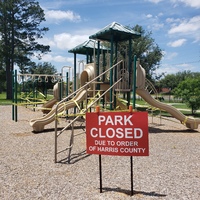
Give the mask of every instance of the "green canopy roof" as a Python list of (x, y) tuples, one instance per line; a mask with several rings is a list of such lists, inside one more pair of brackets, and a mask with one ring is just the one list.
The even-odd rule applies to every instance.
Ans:
[(88, 38), (93, 39), (97, 39), (102, 40), (109, 41), (111, 40), (111, 36), (113, 36), (114, 41), (125, 41), (131, 38), (132, 39), (137, 38), (141, 36), (141, 34), (126, 27), (116, 22), (113, 22), (105, 27), (101, 30), (95, 34), (92, 35)]
[[(72, 49), (71, 49), (67, 52), (72, 53), (74, 53), (86, 55), (89, 54), (87, 55), (92, 55), (94, 51), (94, 46), (96, 50), (98, 49), (97, 42), (94, 40), (90, 39), (88, 40)], [(106, 51), (110, 50), (108, 49), (110, 48), (107, 48), (104, 46), (100, 44), (100, 49)]]

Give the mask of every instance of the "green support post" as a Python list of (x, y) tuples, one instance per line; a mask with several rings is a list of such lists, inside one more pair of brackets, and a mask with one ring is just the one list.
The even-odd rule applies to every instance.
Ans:
[[(98, 44), (97, 55), (97, 77), (99, 75), (100, 71), (100, 41), (98, 41), (97, 46)], [(97, 84), (97, 90), (100, 90), (100, 86), (101, 85)], [(99, 81), (99, 79), (96, 80)]]
[[(33, 91), (33, 99), (35, 103), (36, 95), (37, 83), (37, 79), (36, 79), (34, 80), (32, 86), (33, 84), (33, 89), (32, 87)], [(34, 106), (33, 111), (35, 111), (35, 106), (37, 105), (33, 104)], [(36, 81), (36, 85), (35, 83)]]
[(74, 91), (76, 91), (76, 53), (74, 53)]
[[(115, 59), (116, 57), (114, 64), (118, 63), (117, 62), (118, 52), (118, 43), (116, 40), (115, 45)], [(117, 80), (117, 74), (118, 72), (116, 71), (120, 69), (115, 68), (114, 71), (114, 82), (118, 81)], [(116, 93), (115, 89), (114, 91), (114, 108), (116, 108), (117, 104)]]
[[(69, 83), (70, 85), (69, 78), (69, 74), (70, 73), (66, 72), (66, 96), (70, 95), (69, 94)], [(68, 117), (68, 110), (67, 108), (66, 113), (67, 117), (66, 118)]]
[[(132, 38), (129, 38), (129, 54), (128, 59), (129, 57), (128, 66), (128, 71), (130, 75), (132, 68)], [(130, 94), (132, 92), (128, 91), (130, 92), (127, 92), (127, 100), (128, 104), (127, 102), (127, 108), (130, 104), (130, 97), (131, 99)], [(129, 83), (129, 87), (131, 90), (131, 79), (129, 75), (129, 81), (128, 79)]]
[(69, 92), (69, 74), (70, 73), (66, 72), (66, 96), (68, 96)]
[[(111, 37), (111, 46), (110, 61), (110, 69), (113, 65), (113, 34)], [(113, 93), (112, 95), (113, 89), (110, 89), (110, 110), (113, 110), (112, 102), (113, 100)], [(110, 72), (110, 88), (113, 84), (113, 69), (111, 69)]]
[(86, 59), (86, 64), (90, 63), (89, 62), (89, 55), (87, 50)]
[(12, 119), (14, 122), (14, 110), (15, 112), (14, 107), (14, 93), (15, 95), (14, 91), (15, 87), (14, 89), (14, 71), (12, 71)]
[(15, 90), (14, 88), (15, 92), (14, 94), (16, 94), (14, 96), (15, 100), (14, 104), (15, 102), (15, 121), (16, 123), (18, 119), (17, 118), (17, 70), (15, 70), (14, 84), (14, 86)]
[[(105, 51), (103, 51), (103, 73), (106, 69), (106, 58)], [(103, 81), (105, 81), (105, 79), (106, 75), (104, 73), (103, 75)]]
[[(76, 53), (74, 53), (74, 91), (76, 91)], [(74, 107), (74, 114), (76, 114), (76, 107)]]
[(134, 57), (134, 61), (133, 74), (133, 92), (132, 90), (133, 94), (133, 109), (135, 109), (136, 99), (136, 86), (137, 88), (136, 83), (136, 63), (137, 59), (135, 55)]

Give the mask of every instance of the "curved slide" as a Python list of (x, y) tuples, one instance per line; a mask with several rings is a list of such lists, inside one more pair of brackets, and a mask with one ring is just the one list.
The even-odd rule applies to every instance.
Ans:
[(197, 129), (199, 124), (200, 124), (200, 119), (190, 118), (192, 117), (187, 117), (175, 108), (174, 107), (163, 103), (158, 101), (153, 98), (152, 97), (149, 93), (149, 92), (144, 89), (137, 89), (136, 91), (138, 95), (142, 97), (146, 102), (153, 106), (161, 109), (166, 111), (171, 114), (174, 118), (178, 119), (181, 123), (185, 124), (186, 126), (187, 127), (191, 129)]
[(52, 99), (43, 104), (42, 108), (42, 112), (45, 114), (49, 113), (53, 106), (57, 103), (57, 99), (56, 98), (52, 98)]
[[(30, 121), (30, 125), (33, 127), (33, 131), (36, 132), (40, 132), (44, 130), (44, 126), (54, 121), (55, 119), (55, 108), (48, 113), (48, 114), (43, 117), (36, 119)], [(82, 102), (85, 98), (85, 97), (87, 90), (85, 89), (83, 89), (79, 91), (74, 98), (70, 100), (59, 105), (58, 109), (58, 113), (63, 112), (65, 110), (75, 107), (77, 104), (78, 103)]]
[(43, 104), (42, 109), (43, 107), (42, 112), (45, 114), (49, 113), (52, 108), (57, 102), (59, 99), (59, 85), (60, 84), (56, 83), (53, 88), (53, 96), (55, 97)]

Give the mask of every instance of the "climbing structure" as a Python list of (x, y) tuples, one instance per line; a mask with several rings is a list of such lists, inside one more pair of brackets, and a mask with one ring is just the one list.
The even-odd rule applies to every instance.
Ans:
[[(96, 105), (100, 106), (102, 110), (114, 110), (118, 109), (122, 110), (126, 110), (130, 104), (133, 104), (133, 108), (135, 108), (135, 97), (136, 93), (152, 106), (157, 107), (168, 112), (189, 128), (194, 129), (198, 128), (198, 124), (200, 124), (200, 120), (187, 117), (173, 107), (160, 102), (154, 99), (151, 95), (152, 91), (155, 95), (156, 93), (155, 89), (150, 82), (146, 80), (145, 70), (142, 67), (138, 61), (136, 65), (136, 57), (133, 63), (132, 50), (132, 41), (140, 36), (140, 34), (119, 24), (120, 23), (113, 22), (96, 33), (90, 36), (90, 40), (87, 41), (68, 51), (74, 54), (74, 91), (59, 102), (57, 104), (55, 108), (45, 116), (38, 119), (31, 120), (30, 123), (34, 131), (39, 132), (44, 130), (44, 126), (49, 123), (55, 121), (55, 162), (57, 162), (57, 157), (59, 153), (69, 149), (69, 153), (73, 145), (73, 137), (74, 123), (88, 112), (92, 111)], [(77, 88), (76, 81), (76, 65), (77, 61), (76, 58), (77, 54), (82, 54), (86, 55), (86, 65), (80, 76), (80, 87)], [(58, 148), (58, 138), (66, 131), (71, 131), (71, 137), (69, 147), (59, 151)], [(68, 120), (66, 126), (60, 130), (58, 130), (58, 117), (67, 117), (67, 111), (73, 107), (74, 118), (72, 120)], [(128, 47), (125, 54), (121, 55), (118, 50), (119, 45), (127, 40), (128, 43)], [(110, 44), (108, 49), (103, 45), (102, 41)], [(132, 95), (132, 102), (131, 99), (131, 93)]]

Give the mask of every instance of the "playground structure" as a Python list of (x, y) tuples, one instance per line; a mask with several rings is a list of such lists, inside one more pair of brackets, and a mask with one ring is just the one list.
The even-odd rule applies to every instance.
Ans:
[[(30, 124), (35, 132), (40, 132), (44, 130), (45, 125), (55, 121), (55, 162), (57, 162), (57, 157), (59, 153), (69, 149), (69, 154), (73, 144), (74, 128), (74, 123), (79, 119), (85, 116), (85, 113), (94, 111), (94, 106), (99, 105), (102, 110), (111, 110), (109, 111), (119, 110), (123, 111), (128, 109), (128, 106), (132, 104), (135, 110), (135, 104), (136, 94), (142, 97), (150, 105), (165, 111), (169, 113), (189, 129), (197, 129), (200, 123), (200, 119), (191, 118), (184, 115), (174, 107), (158, 101), (151, 96), (151, 92), (156, 92), (154, 87), (146, 78), (145, 71), (134, 56), (134, 62), (131, 57), (132, 53), (132, 40), (141, 36), (139, 34), (119, 24), (114, 22), (90, 37), (90, 40), (87, 41), (71, 50), (69, 52), (74, 53), (74, 84), (77, 82), (76, 77), (76, 54), (82, 54), (86, 55), (86, 64), (84, 69), (80, 75), (80, 85), (77, 89), (75, 84), (74, 85), (74, 92), (71, 93), (64, 98), (46, 115), (40, 118), (31, 120)], [(58, 151), (58, 137), (67, 131), (71, 131), (70, 142), (69, 147), (65, 148), (64, 150)], [(69, 117), (68, 111), (73, 109), (73, 114), (69, 114), (74, 118), (68, 121), (65, 127), (58, 131), (58, 117)], [(128, 41), (128, 46), (127, 53), (123, 59), (119, 54), (117, 47), (119, 43), (124, 41)], [(101, 41), (105, 41), (110, 42), (110, 47), (109, 49), (102, 46)], [(132, 95), (132, 102), (131, 99), (131, 93)]]
[[(74, 53), (74, 82), (77, 82), (76, 77), (76, 54), (82, 54), (86, 55), (87, 64), (86, 65), (80, 76), (80, 87), (77, 89), (74, 83), (74, 92), (59, 102), (56, 108), (43, 117), (38, 119), (31, 120), (30, 124), (33, 128), (34, 131), (39, 132), (43, 131), (45, 125), (54, 121), (56, 116), (62, 116), (58, 113), (62, 113), (63, 117), (65, 112), (71, 108), (77, 108), (73, 111), (78, 116), (82, 116), (89, 108), (94, 107), (97, 103), (102, 105), (102, 107), (111, 110), (126, 110), (131, 103), (130, 94), (133, 93), (132, 103), (133, 101), (133, 108), (135, 108), (135, 95), (136, 93), (152, 106), (168, 112), (174, 117), (189, 128), (194, 129), (198, 128), (200, 120), (189, 117), (187, 117), (175, 108), (166, 104), (159, 102), (152, 97), (148, 88), (149, 87), (155, 92), (155, 88), (145, 79), (145, 71), (139, 63), (134, 60), (134, 68), (132, 65), (132, 61), (131, 57), (132, 51), (132, 39), (139, 37), (141, 35), (117, 23), (114, 22), (90, 37), (91, 39), (69, 51), (69, 52)], [(117, 49), (117, 45), (122, 41), (126, 41), (129, 40), (129, 47), (128, 52), (124, 59), (118, 60), (119, 56)], [(59, 94), (58, 89), (53, 88), (56, 94), (52, 100), (46, 103), (45, 107), (50, 108), (58, 101)], [(110, 41), (110, 49), (106, 48), (99, 42), (103, 41)], [(106, 53), (109, 54), (110, 58), (106, 60)], [(123, 95), (124, 102), (120, 96)], [(83, 105), (81, 110), (80, 103)], [(115, 55), (115, 61), (113, 60)]]
[[(127, 75), (125, 72), (124, 74), (120, 73), (120, 76), (117, 82), (116, 82), (110, 87), (108, 83), (104, 82), (97, 82), (96, 80), (101, 77), (105, 74), (109, 72), (112, 68), (107, 70), (97, 77), (95, 77), (95, 68), (94, 63), (89, 63), (91, 64), (87, 64), (84, 70), (81, 74), (80, 81), (81, 87), (58, 103), (57, 108), (51, 111), (46, 115), (41, 118), (29, 121), (31, 126), (32, 126), (34, 131), (39, 132), (43, 131), (45, 125), (50, 123), (55, 120), (55, 111), (59, 115), (65, 116), (65, 111), (71, 108), (77, 107), (79, 110), (77, 114), (77, 118), (82, 116), (85, 112), (103, 98), (104, 98), (104, 106), (102, 103), (102, 106), (106, 107), (106, 104), (110, 104), (109, 101), (110, 96), (109, 91), (113, 88), (117, 91), (128, 91), (127, 79)], [(145, 77), (145, 71), (137, 61), (137, 67), (136, 82), (137, 86), (136, 93), (143, 98), (146, 102), (152, 106), (168, 112), (169, 113), (187, 127), (191, 129), (197, 129), (200, 122), (200, 120), (195, 118), (187, 117), (175, 108), (174, 107), (161, 102), (152, 97), (149, 90), (147, 90), (147, 86), (150, 86)], [(58, 84), (54, 85), (54, 98), (47, 102), (45, 107), (51, 107), (57, 102), (59, 97), (59, 93)], [(119, 96), (116, 101), (115, 109), (122, 110), (126, 110), (127, 108), (125, 104), (121, 102)], [(115, 69), (115, 67), (117, 71), (125, 71), (124, 67), (120, 68), (123, 61), (121, 61), (112, 67)], [(85, 109), (81, 110), (79, 104), (84, 101)], [(99, 90), (96, 90), (96, 84), (100, 84)], [(152, 86), (150, 87), (154, 90)], [(70, 97), (75, 96), (72, 98)]]

